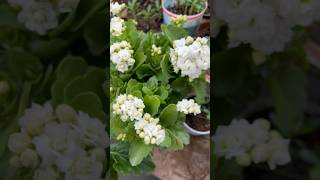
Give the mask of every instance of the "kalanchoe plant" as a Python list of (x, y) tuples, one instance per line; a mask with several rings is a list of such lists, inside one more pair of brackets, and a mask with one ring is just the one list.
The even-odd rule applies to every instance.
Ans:
[[(200, 104), (207, 103), (206, 94), (205, 70), (210, 69), (210, 52), (207, 38), (197, 38), (187, 37), (187, 32), (181, 28), (171, 25), (162, 25), (162, 33), (154, 33), (150, 32), (146, 33), (137, 30), (135, 21), (130, 20), (123, 23), (123, 31), (119, 34), (114, 34), (111, 30), (110, 49), (111, 58), (110, 65), (110, 110), (111, 114), (110, 127), (110, 134), (114, 142), (111, 146), (112, 169), (124, 175), (131, 174), (143, 174), (151, 172), (154, 167), (151, 157), (154, 148), (158, 148), (172, 150), (180, 150), (184, 148), (184, 145), (189, 144), (189, 135), (184, 128), (183, 123), (187, 114), (193, 114), (195, 115), (200, 113)], [(196, 95), (195, 100), (189, 100), (185, 99), (194, 91)], [(110, 27), (114, 27), (112, 20)]]

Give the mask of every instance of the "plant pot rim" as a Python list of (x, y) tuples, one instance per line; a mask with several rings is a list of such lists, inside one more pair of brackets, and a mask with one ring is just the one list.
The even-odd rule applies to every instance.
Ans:
[[(209, 2), (205, 1), (205, 8), (200, 13), (193, 15), (187, 15), (187, 19), (190, 20), (196, 19), (200, 17), (201, 16), (203, 16), (208, 7), (208, 3)], [(163, 0), (162, 3), (162, 8), (164, 12), (165, 13), (170, 16), (176, 18), (178, 15), (179, 17), (179, 15), (172, 12), (167, 9), (164, 5), (164, 4), (166, 1), (167, 0)]]
[(197, 136), (201, 136), (208, 135), (210, 134), (210, 130), (204, 131), (200, 131), (193, 128), (188, 125), (187, 123), (183, 122), (183, 123), (189, 134)]

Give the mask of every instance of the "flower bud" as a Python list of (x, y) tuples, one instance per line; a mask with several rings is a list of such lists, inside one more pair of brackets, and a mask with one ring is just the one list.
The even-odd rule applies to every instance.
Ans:
[(262, 128), (266, 130), (269, 130), (271, 125), (270, 125), (269, 121), (266, 120), (266, 119), (260, 118), (262, 119), (258, 119), (254, 121), (254, 125), (258, 125), (257, 126)]
[(157, 130), (161, 130), (162, 126), (161, 128), (161, 125), (157, 125)]
[(144, 132), (141, 132), (139, 135), (140, 138), (144, 138), (145, 136)]
[(249, 155), (245, 153), (241, 155), (236, 157), (236, 161), (239, 165), (244, 166), (249, 166), (251, 163), (251, 159)]
[(11, 135), (10, 136), (8, 140), (8, 146), (10, 150), (11, 151), (17, 153), (21, 153), (28, 148), (31, 143), (31, 139), (30, 138), (27, 134), (23, 133), (15, 133)]
[(151, 140), (151, 144), (156, 144), (156, 138), (153, 137)]
[(0, 95), (3, 95), (9, 92), (10, 88), (9, 83), (6, 81), (0, 81)]
[(117, 136), (117, 140), (118, 140), (122, 139), (123, 135), (124, 134), (120, 134)]
[(72, 122), (76, 120), (77, 116), (77, 114), (75, 110), (70, 106), (66, 104), (62, 104), (58, 106), (56, 110), (56, 114), (58, 118), (61, 123), (64, 122)]
[(38, 156), (36, 152), (37, 151), (35, 151), (31, 149), (27, 149), (21, 154), (20, 158), (21, 164), (26, 167), (36, 168), (37, 164), (38, 166), (38, 160), (39, 162)]
[(21, 167), (21, 163), (19, 157), (20, 156), (15, 156), (17, 155), (13, 156), (9, 159), (11, 160), (9, 161), (12, 166), (17, 168)]
[(150, 144), (150, 137), (146, 136), (145, 135), (144, 140), (145, 144)]

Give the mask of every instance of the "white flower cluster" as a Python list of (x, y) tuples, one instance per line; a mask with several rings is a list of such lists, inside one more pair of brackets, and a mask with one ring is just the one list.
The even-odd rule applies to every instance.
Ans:
[(290, 140), (283, 138), (278, 132), (274, 130), (270, 130), (270, 124), (267, 120), (263, 119), (257, 119), (251, 125), (246, 119), (234, 119), (229, 126), (219, 126), (213, 138), (215, 145), (215, 152), (218, 157), (224, 157), (227, 159), (235, 158), (237, 163), (243, 166), (247, 166), (252, 163), (260, 163), (267, 162), (270, 168), (271, 169), (275, 169), (277, 165), (284, 165), (290, 162), (291, 160), (289, 149)]
[(122, 34), (125, 30), (125, 21), (119, 17), (113, 17), (112, 19), (111, 17), (110, 26), (110, 32), (112, 36), (121, 36)]
[(152, 46), (151, 53), (152, 56), (161, 55), (162, 51), (161, 47), (157, 47), (157, 46), (153, 44)]
[(120, 4), (118, 2), (112, 3), (114, 2), (110, 2), (110, 11), (111, 15), (117, 16), (125, 9), (126, 5), (124, 3)]
[(193, 99), (187, 100), (188, 99), (183, 99), (183, 100), (178, 102), (177, 105), (177, 111), (182, 112), (185, 114), (192, 114), (192, 112), (195, 116), (196, 115), (201, 113), (200, 105), (196, 104)]
[(213, 6), (217, 17), (225, 22), (229, 28), (229, 47), (235, 47), (242, 43), (251, 44), (252, 48), (260, 51), (266, 54), (270, 54), (274, 52), (279, 52), (283, 50), (286, 44), (290, 41), (293, 34), (292, 28), (298, 25), (303, 26), (307, 26), (315, 21), (320, 20), (320, 0), (290, 0), (290, 3), (286, 0), (215, 0)]
[(203, 70), (208, 70), (210, 67), (210, 49), (208, 45), (208, 40), (207, 38), (203, 38), (197, 37), (199, 38), (195, 39), (191, 37), (187, 37), (173, 42), (173, 49), (170, 50), (170, 60), (174, 68), (174, 70), (177, 74), (181, 69), (181, 74), (184, 78), (184, 76), (188, 76), (190, 81), (200, 76)]
[(144, 139), (145, 144), (155, 144), (160, 145), (163, 141), (165, 137), (165, 132), (162, 128), (161, 125), (158, 124), (159, 120), (159, 118), (152, 118), (150, 114), (146, 113), (142, 116), (144, 117), (134, 122), (136, 123), (134, 125), (137, 135), (138, 133), (139, 137)]
[(87, 113), (77, 112), (71, 107), (67, 105), (59, 105), (55, 111), (48, 102), (42, 106), (37, 104), (32, 104), (31, 108), (26, 110), (25, 114), (18, 120), (21, 127), (21, 132), (12, 134), (9, 138), (8, 143), (8, 147), (15, 155), (10, 159), (10, 163), (17, 168), (28, 168), (33, 170), (34, 174), (33, 179), (38, 180), (48, 179), (53, 180), (62, 178), (71, 180), (74, 179), (89, 179), (102, 180), (101, 176), (103, 171), (103, 162), (105, 158), (105, 151), (108, 141), (108, 136), (105, 130), (105, 125), (98, 119), (89, 117)]
[(136, 120), (141, 119), (143, 114), (143, 110), (145, 106), (142, 100), (138, 98), (131, 95), (121, 94), (116, 98), (115, 102), (112, 107), (113, 108), (113, 112), (114, 114), (119, 115), (120, 119), (124, 122), (129, 120), (132, 121)]
[(133, 56), (133, 51), (130, 44), (126, 41), (120, 41), (122, 42), (117, 42), (113, 44), (112, 45), (110, 48), (111, 60), (116, 66), (116, 68), (118, 71), (123, 73), (127, 71), (129, 68), (130, 67), (134, 65), (135, 61), (132, 56)]
[(60, 14), (70, 12), (74, 10), (78, 5), (80, 0), (66, 0), (50, 1), (46, 0), (42, 1), (38, 0), (8, 0), (9, 4), (15, 7), (19, 7), (21, 10), (18, 15), (18, 20), (25, 25), (26, 28), (32, 31), (36, 32), (41, 35), (47, 34), (47, 31), (54, 28), (58, 26), (58, 19)]
[[(142, 100), (138, 98), (131, 95), (122, 94), (117, 97), (113, 106), (113, 113), (120, 116), (120, 119), (124, 122), (129, 120), (134, 122), (134, 127), (138, 136), (144, 140), (145, 144), (155, 144), (160, 145), (163, 141), (165, 137), (165, 132), (158, 123), (159, 123), (159, 118), (154, 118), (148, 113), (143, 114), (143, 110), (145, 106)], [(117, 140), (125, 141), (127, 135), (122, 133), (118, 135)]]

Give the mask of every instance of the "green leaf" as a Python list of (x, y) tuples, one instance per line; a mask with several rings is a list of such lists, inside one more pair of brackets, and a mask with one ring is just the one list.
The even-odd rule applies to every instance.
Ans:
[(107, 48), (106, 46), (107, 44), (107, 33), (106, 33), (108, 29), (107, 28), (105, 25), (106, 17), (107, 16), (106, 13), (96, 13), (96, 15), (91, 18), (90, 19), (85, 25), (84, 28), (84, 33), (83, 35), (91, 52), (95, 55), (99, 55), (104, 52)]
[(103, 9), (105, 10), (106, 8), (106, 1), (96, 0), (81, 0), (79, 3), (77, 8), (76, 11), (75, 19), (72, 27), (72, 31), (76, 31), (84, 25), (98, 10)]
[(167, 148), (171, 146), (171, 137), (169, 132), (167, 131), (169, 130), (165, 130), (165, 137), (164, 141), (160, 144), (160, 148), (161, 147)]
[(157, 78), (164, 84), (168, 84), (169, 80), (171, 77), (170, 73), (169, 72), (169, 65), (170, 67), (169, 62), (170, 64), (169, 60), (169, 56), (167, 55), (165, 55), (161, 61), (160, 66), (161, 68), (161, 72), (157, 73)]
[(171, 86), (173, 91), (180, 93), (182, 96), (186, 96), (187, 95), (191, 92), (192, 88), (192, 86), (191, 86), (187, 77), (180, 77), (176, 79), (172, 82)]
[(84, 92), (86, 93), (81, 93), (74, 97), (71, 102), (70, 104), (75, 110), (84, 112), (89, 114), (91, 116), (89, 117), (94, 117), (98, 118), (102, 121), (107, 124), (107, 117), (103, 110), (102, 102), (101, 101), (99, 97), (95, 94), (91, 92)]
[(147, 83), (147, 87), (151, 90), (153, 91), (156, 90), (157, 86), (158, 88), (158, 79), (154, 76), (153, 76), (150, 78), (149, 79)]
[(284, 63), (278, 67), (276, 71), (270, 76), (268, 80), (275, 107), (276, 115), (275, 124), (281, 131), (285, 136), (291, 136), (298, 133), (304, 119), (304, 103), (306, 95), (305, 88), (305, 74), (303, 70), (299, 67), (291, 63)]
[(105, 73), (103, 69), (97, 68), (93, 68), (93, 67), (84, 75), (76, 78), (71, 81), (65, 88), (64, 93), (64, 97), (66, 102), (71, 102), (74, 97), (79, 94), (85, 92), (92, 92), (98, 95), (98, 97), (102, 98), (101, 101), (106, 101), (106, 98), (103, 91), (102, 86), (105, 80)]
[(74, 79), (82, 75), (87, 71), (88, 67), (88, 66), (84, 59), (80, 57), (75, 57), (69, 56), (65, 58), (64, 58), (58, 66), (56, 71), (57, 77), (57, 79), (53, 84), (51, 88), (51, 93), (53, 104), (57, 105), (65, 102), (64, 95), (64, 90), (67, 85), (68, 84)]
[(166, 100), (169, 94), (169, 93), (168, 89), (164, 86), (160, 86), (156, 92), (155, 93), (160, 97), (162, 101)]
[(113, 162), (112, 165), (115, 170), (119, 173), (126, 175), (132, 174), (137, 175), (148, 174), (152, 172), (154, 170), (155, 166), (150, 156), (145, 157), (143, 160), (140, 164), (136, 166), (132, 166), (129, 161), (129, 144), (123, 143), (113, 143), (115, 144), (111, 144), (110, 153)]
[(31, 53), (24, 52), (20, 52), (13, 50), (9, 50), (8, 53), (8, 67), (12, 73), (13, 74), (11, 75), (20, 80), (33, 81), (40, 78), (43, 72), (43, 67), (41, 63), (39, 58), (30, 54)]
[(144, 86), (142, 89), (143, 92), (147, 95), (152, 95), (153, 94), (152, 90), (147, 87)]
[(145, 61), (147, 57), (145, 55), (143, 52), (144, 51), (137, 51), (134, 56), (135, 62), (135, 63), (132, 69), (133, 72), (137, 70)]
[(164, 108), (160, 114), (160, 121), (161, 125), (165, 126), (163, 127), (168, 127), (172, 126), (177, 122), (178, 118), (178, 112), (175, 104), (170, 104)]
[(87, 71), (88, 65), (85, 60), (81, 57), (72, 56), (68, 56), (64, 58), (58, 66), (57, 69), (57, 78), (60, 79), (68, 81), (72, 80), (75, 77), (83, 74)]
[(145, 107), (144, 111), (148, 113), (152, 116), (155, 116), (158, 112), (158, 110), (160, 106), (160, 100), (155, 96), (146, 95), (145, 97), (144, 95), (144, 101)]
[(176, 26), (170, 25), (161, 25), (161, 28), (167, 38), (172, 42), (174, 41), (185, 37), (188, 36), (188, 32), (186, 31), (182, 28)]
[(138, 68), (136, 72), (138, 79), (141, 79), (145, 77), (153, 75), (153, 73), (149, 66), (150, 65), (144, 64), (142, 65)]
[(44, 59), (51, 59), (63, 54), (68, 45), (68, 43), (66, 40), (62, 39), (52, 39), (48, 41), (43, 41), (36, 44), (32, 47), (31, 51), (36, 55)]
[(140, 164), (145, 157), (147, 157), (152, 150), (153, 149), (152, 146), (148, 145), (141, 141), (136, 141), (132, 143), (131, 143), (129, 151), (129, 159), (132, 166), (136, 166)]

